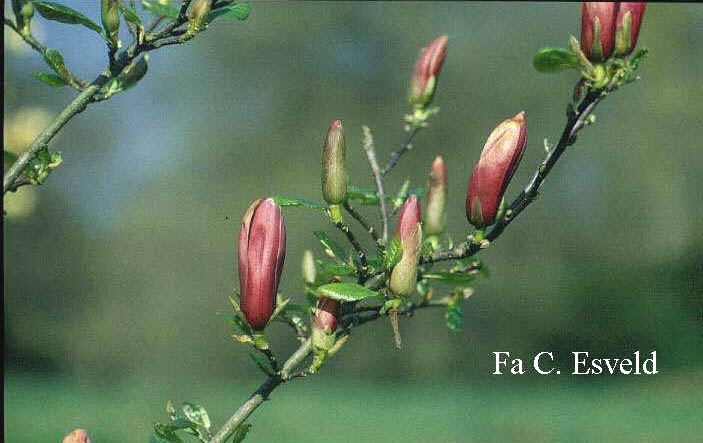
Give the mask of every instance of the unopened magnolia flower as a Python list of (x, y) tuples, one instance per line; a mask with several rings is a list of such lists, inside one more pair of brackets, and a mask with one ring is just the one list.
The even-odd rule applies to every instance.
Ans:
[(277, 290), (285, 258), (286, 244), (286, 230), (280, 208), (271, 198), (263, 200), (258, 199), (250, 206), (243, 219), (240, 232), (238, 249), (240, 290), (240, 301), (241, 309), (249, 325), (256, 330), (264, 329), (275, 308)]
[(494, 223), (504, 193), (521, 159), (526, 140), (527, 127), (524, 112), (520, 112), (511, 119), (506, 120), (496, 127), (490, 135), (483, 149), (479, 160), (474, 167), (467, 187), (466, 214), (469, 222), (479, 229)]
[(336, 120), (331, 123), (326, 134), (322, 154), (322, 189), (323, 197), (328, 204), (335, 205), (342, 204), (346, 198), (348, 177), (345, 162), (345, 144), (343, 126), (341, 121)]
[(396, 236), (399, 240), (402, 248), (402, 256), (400, 260), (393, 268), (389, 282), (389, 288), (393, 294), (402, 297), (408, 297), (412, 295), (416, 284), (417, 270), (420, 254), (422, 241), (421, 214), (416, 195), (412, 194), (406, 200), (401, 209), (396, 227)]
[(442, 157), (438, 156), (434, 160), (431, 167), (428, 190), (426, 197), (426, 204), (424, 224), (424, 230), (427, 235), (436, 236), (440, 234), (444, 229), (446, 222), (446, 216), (445, 207), (447, 187), (447, 178), (445, 166)]
[(642, 2), (582, 2), (581, 49), (589, 60), (597, 62), (607, 60), (613, 54), (620, 57), (630, 54), (633, 50), (637, 42), (640, 26), (646, 3)]
[(620, 57), (629, 55), (634, 49), (637, 43), (641, 23), (646, 5), (644, 2), (620, 2), (616, 20), (615, 45), (614, 55)]
[(410, 100), (412, 104), (420, 106), (425, 106), (431, 102), (437, 83), (440, 70), (444, 61), (448, 42), (448, 37), (444, 35), (434, 39), (426, 46), (422, 50), (416, 62), (415, 69), (411, 80), (410, 95)]

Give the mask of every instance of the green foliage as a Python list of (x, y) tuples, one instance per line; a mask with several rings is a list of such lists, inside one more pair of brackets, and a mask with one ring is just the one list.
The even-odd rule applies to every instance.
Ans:
[(463, 314), (461, 308), (458, 304), (451, 304), (447, 306), (445, 313), (445, 322), (447, 327), (451, 330), (455, 332), (460, 332), (463, 328)]
[(210, 430), (211, 426), (211, 422), (208, 414), (204, 407), (193, 403), (184, 402), (182, 409), (185, 416), (180, 416), (174, 407), (170, 400), (167, 404), (166, 409), (169, 419), (168, 423), (154, 423), (154, 433), (149, 441), (153, 443), (176, 442), (185, 442), (177, 433), (177, 431), (182, 431), (198, 438), (201, 442), (205, 442), (209, 441), (211, 435)]
[(423, 274), (423, 278), (437, 280), (441, 282), (456, 286), (463, 286), (474, 281), (474, 276), (466, 273), (452, 272), (436, 272), (438, 273)]
[(566, 69), (579, 68), (580, 66), (579, 56), (567, 48), (549, 46), (551, 47), (545, 47), (538, 50), (533, 59), (533, 65), (537, 71), (547, 73), (552, 73), (561, 71)]
[(354, 267), (350, 266), (346, 263), (331, 263), (318, 260), (317, 262), (324, 272), (330, 275), (342, 276), (346, 276), (353, 275), (356, 271)]
[(241, 423), (240, 425), (235, 428), (231, 435), (231, 443), (239, 443), (244, 440), (250, 430), (252, 425), (250, 424)]
[(4, 151), (4, 168), (8, 168), (18, 159), (18, 155), (13, 152), (5, 150)]
[(141, 20), (137, 14), (135, 9), (132, 9), (134, 5), (132, 2), (129, 7), (124, 6), (121, 2), (116, 2), (117, 6), (122, 13), (126, 21), (132, 23), (136, 25), (141, 25)]
[(36, 79), (50, 86), (55, 87), (59, 87), (67, 85), (66, 81), (65, 81), (59, 76), (54, 74), (38, 72), (34, 72), (30, 75)]
[(62, 161), (62, 156), (60, 151), (50, 152), (45, 148), (38, 152), (37, 156), (34, 161), (33, 161), (24, 168), (24, 172), (31, 184), (36, 185), (42, 184), (49, 175)]
[(166, 17), (174, 20), (178, 18), (179, 12), (178, 10), (154, 1), (142, 0), (141, 4), (143, 8), (158, 17)]
[(64, 60), (62, 55), (56, 50), (52, 49), (47, 49), (44, 53), (44, 60), (49, 66), (60, 78), (64, 79), (68, 76), (68, 72), (65, 66)]
[(347, 255), (345, 249), (341, 246), (329, 238), (329, 237), (325, 232), (321, 231), (314, 231), (313, 234), (320, 242), (325, 249), (326, 254), (343, 262), (346, 260)]
[(210, 13), (206, 19), (206, 23), (209, 23), (220, 17), (225, 18), (242, 20), (246, 20), (250, 13), (250, 8), (249, 4), (245, 3), (235, 3), (219, 8), (214, 11)]
[(323, 296), (336, 300), (344, 302), (350, 302), (363, 300), (369, 298), (383, 298), (382, 294), (355, 283), (330, 283), (318, 287), (318, 293)]
[(323, 211), (328, 207), (324, 205), (310, 200), (300, 198), (296, 198), (283, 196), (275, 196), (271, 198), (280, 206), (302, 206), (306, 208), (318, 210)]
[(183, 411), (188, 420), (208, 430), (211, 428), (211, 422), (209, 416), (206, 411), (202, 406), (186, 402), (183, 405)]
[(384, 269), (389, 270), (393, 268), (401, 259), (403, 253), (402, 246), (398, 237), (395, 235), (384, 252), (383, 261), (383, 265)]
[(376, 205), (380, 204), (380, 200), (378, 196), (375, 191), (370, 189), (358, 186), (350, 185), (347, 188), (347, 197), (351, 200), (357, 201), (361, 204), (366, 205)]
[(106, 40), (108, 39), (102, 28), (82, 14), (64, 5), (53, 2), (49, 2), (33, 1), (34, 6), (41, 16), (48, 20), (56, 21), (68, 24), (76, 24), (81, 25), (96, 32)]

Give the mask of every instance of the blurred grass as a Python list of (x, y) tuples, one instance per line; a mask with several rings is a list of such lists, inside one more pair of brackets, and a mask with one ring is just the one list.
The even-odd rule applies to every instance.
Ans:
[[(597, 383), (563, 383), (551, 377), (527, 385), (515, 377), (485, 379), (478, 383), (469, 383), (461, 377), (440, 379), (419, 377), (401, 383), (391, 380), (370, 382), (356, 378), (339, 379), (326, 374), (317, 378), (296, 381), (281, 388), (252, 417), (253, 426), (247, 442), (409, 441), (424, 442), (518, 441), (523, 442), (558, 441), (581, 442), (699, 442), (703, 431), (703, 393), (692, 387), (701, 385), (703, 373), (690, 373), (674, 376), (665, 374), (638, 378), (614, 385), (602, 380)], [(165, 400), (201, 402), (209, 411), (216, 427), (255, 388), (255, 381), (216, 384), (195, 379), (174, 384), (143, 380), (114, 384), (91, 384), (72, 379), (33, 376), (5, 375), (5, 437), (8, 442), (58, 441), (66, 433), (76, 427), (86, 427), (95, 442), (145, 442), (151, 431), (151, 424), (145, 417), (163, 420)]]

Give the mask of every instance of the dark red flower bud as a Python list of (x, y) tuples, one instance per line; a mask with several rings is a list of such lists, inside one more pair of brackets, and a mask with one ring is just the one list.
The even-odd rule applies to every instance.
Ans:
[(413, 294), (415, 288), (417, 272), (417, 268), (420, 255), (422, 241), (421, 218), (421, 214), (416, 195), (412, 194), (406, 200), (400, 212), (396, 228), (396, 235), (399, 239), (402, 249), (402, 256), (400, 260), (393, 268), (389, 282), (389, 289), (396, 295), (403, 297), (407, 297)]
[(318, 309), (314, 318), (313, 327), (320, 330), (328, 332), (335, 332), (337, 328), (337, 318), (338, 302), (335, 300), (321, 296), (318, 303)]
[(490, 135), (483, 149), (478, 163), (474, 166), (467, 190), (466, 213), (469, 222), (479, 229), (494, 223), (504, 193), (521, 159), (526, 140), (527, 127), (524, 112), (520, 112), (511, 119), (506, 120), (497, 126)]
[(89, 437), (87, 433), (84, 429), (77, 429), (66, 435), (62, 441), (62, 443), (91, 443), (91, 439)]
[(322, 187), (323, 197), (327, 203), (334, 205), (339, 205), (346, 199), (348, 176), (345, 163), (345, 142), (344, 138), (343, 125), (341, 121), (336, 120), (331, 123), (326, 134), (322, 154)]
[(415, 70), (411, 80), (410, 96), (410, 100), (412, 104), (423, 106), (429, 104), (432, 99), (437, 83), (440, 70), (444, 60), (448, 42), (448, 36), (444, 35), (433, 40), (426, 46), (422, 50), (416, 62)]
[(286, 230), (280, 208), (271, 198), (263, 200), (259, 198), (251, 204), (242, 221), (238, 247), (240, 291), (240, 301), (241, 309), (249, 325), (256, 331), (264, 328), (274, 310), (276, 302), (276, 295), (285, 257), (286, 243)]
[(428, 189), (426, 199), (426, 207), (424, 225), (425, 234), (437, 236), (443, 231), (446, 221), (445, 204), (446, 200), (447, 182), (447, 178), (446, 171), (442, 157), (438, 155), (433, 162), (431, 169)]
[(641, 23), (646, 5), (646, 2), (620, 2), (616, 20), (615, 45), (615, 56), (622, 57), (629, 55), (634, 49), (637, 43)]
[(615, 22), (617, 15), (618, 3), (614, 2), (582, 2), (582, 9), (581, 38), (581, 49), (590, 61), (603, 61), (609, 58), (613, 54), (615, 35)]

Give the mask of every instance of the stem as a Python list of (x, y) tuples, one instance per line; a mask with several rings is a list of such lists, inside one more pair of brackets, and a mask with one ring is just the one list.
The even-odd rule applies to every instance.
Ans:
[[(377, 191), (377, 195), (379, 199), (382, 222), (382, 240), (383, 244), (386, 244), (388, 237), (388, 215), (385, 198), (383, 182), (383, 175), (381, 172), (377, 159), (372, 135), (368, 126), (362, 126), (364, 137), (363, 147), (366, 152), (369, 164), (376, 183)], [(376, 242), (378, 243), (378, 238), (375, 237)]]
[(392, 152), (389, 160), (381, 172), (381, 175), (384, 176), (394, 168), (403, 154), (412, 149), (411, 141), (414, 136), (421, 128), (420, 126), (412, 126), (407, 133), (405, 138), (399, 150)]
[[(281, 370), (267, 378), (256, 390), (233, 414), (211, 439), (208, 443), (223, 443), (235, 429), (247, 419), (270, 395), (278, 386), (297, 378), (305, 378), (310, 374), (304, 371), (293, 372), (305, 359), (312, 351), (311, 339), (307, 339), (288, 359)], [(346, 334), (353, 328), (377, 319), (381, 317), (380, 311), (381, 306), (376, 307), (364, 307), (345, 316), (340, 323), (339, 336)], [(427, 308), (446, 307), (449, 299), (440, 299), (416, 304), (412, 303), (400, 307), (397, 311), (398, 315), (411, 315), (417, 310)]]
[(365, 217), (354, 208), (350, 204), (347, 200), (343, 206), (348, 213), (359, 222), (379, 246), (383, 244), (381, 240), (375, 230), (375, 229)]
[(365, 252), (349, 227), (342, 219), (334, 220), (330, 215), (330, 220), (334, 223), (336, 227), (344, 233), (357, 252), (361, 265), (359, 270), (358, 281), (363, 284), (368, 278), (368, 261)]
[[(613, 91), (616, 87), (618, 76), (614, 76), (610, 83), (604, 89), (590, 90), (573, 114), (568, 115), (567, 121), (557, 144), (546, 156), (527, 185), (506, 209), (489, 233), (484, 238), (491, 242), (500, 236), (505, 229), (537, 196), (540, 186), (568, 146), (574, 143), (577, 132), (584, 127), (587, 118), (608, 93)], [(472, 256), (480, 250), (480, 244), (468, 241), (460, 244), (451, 249), (437, 251), (428, 259), (421, 259), (421, 263), (430, 263), (455, 259), (460, 259)]]

